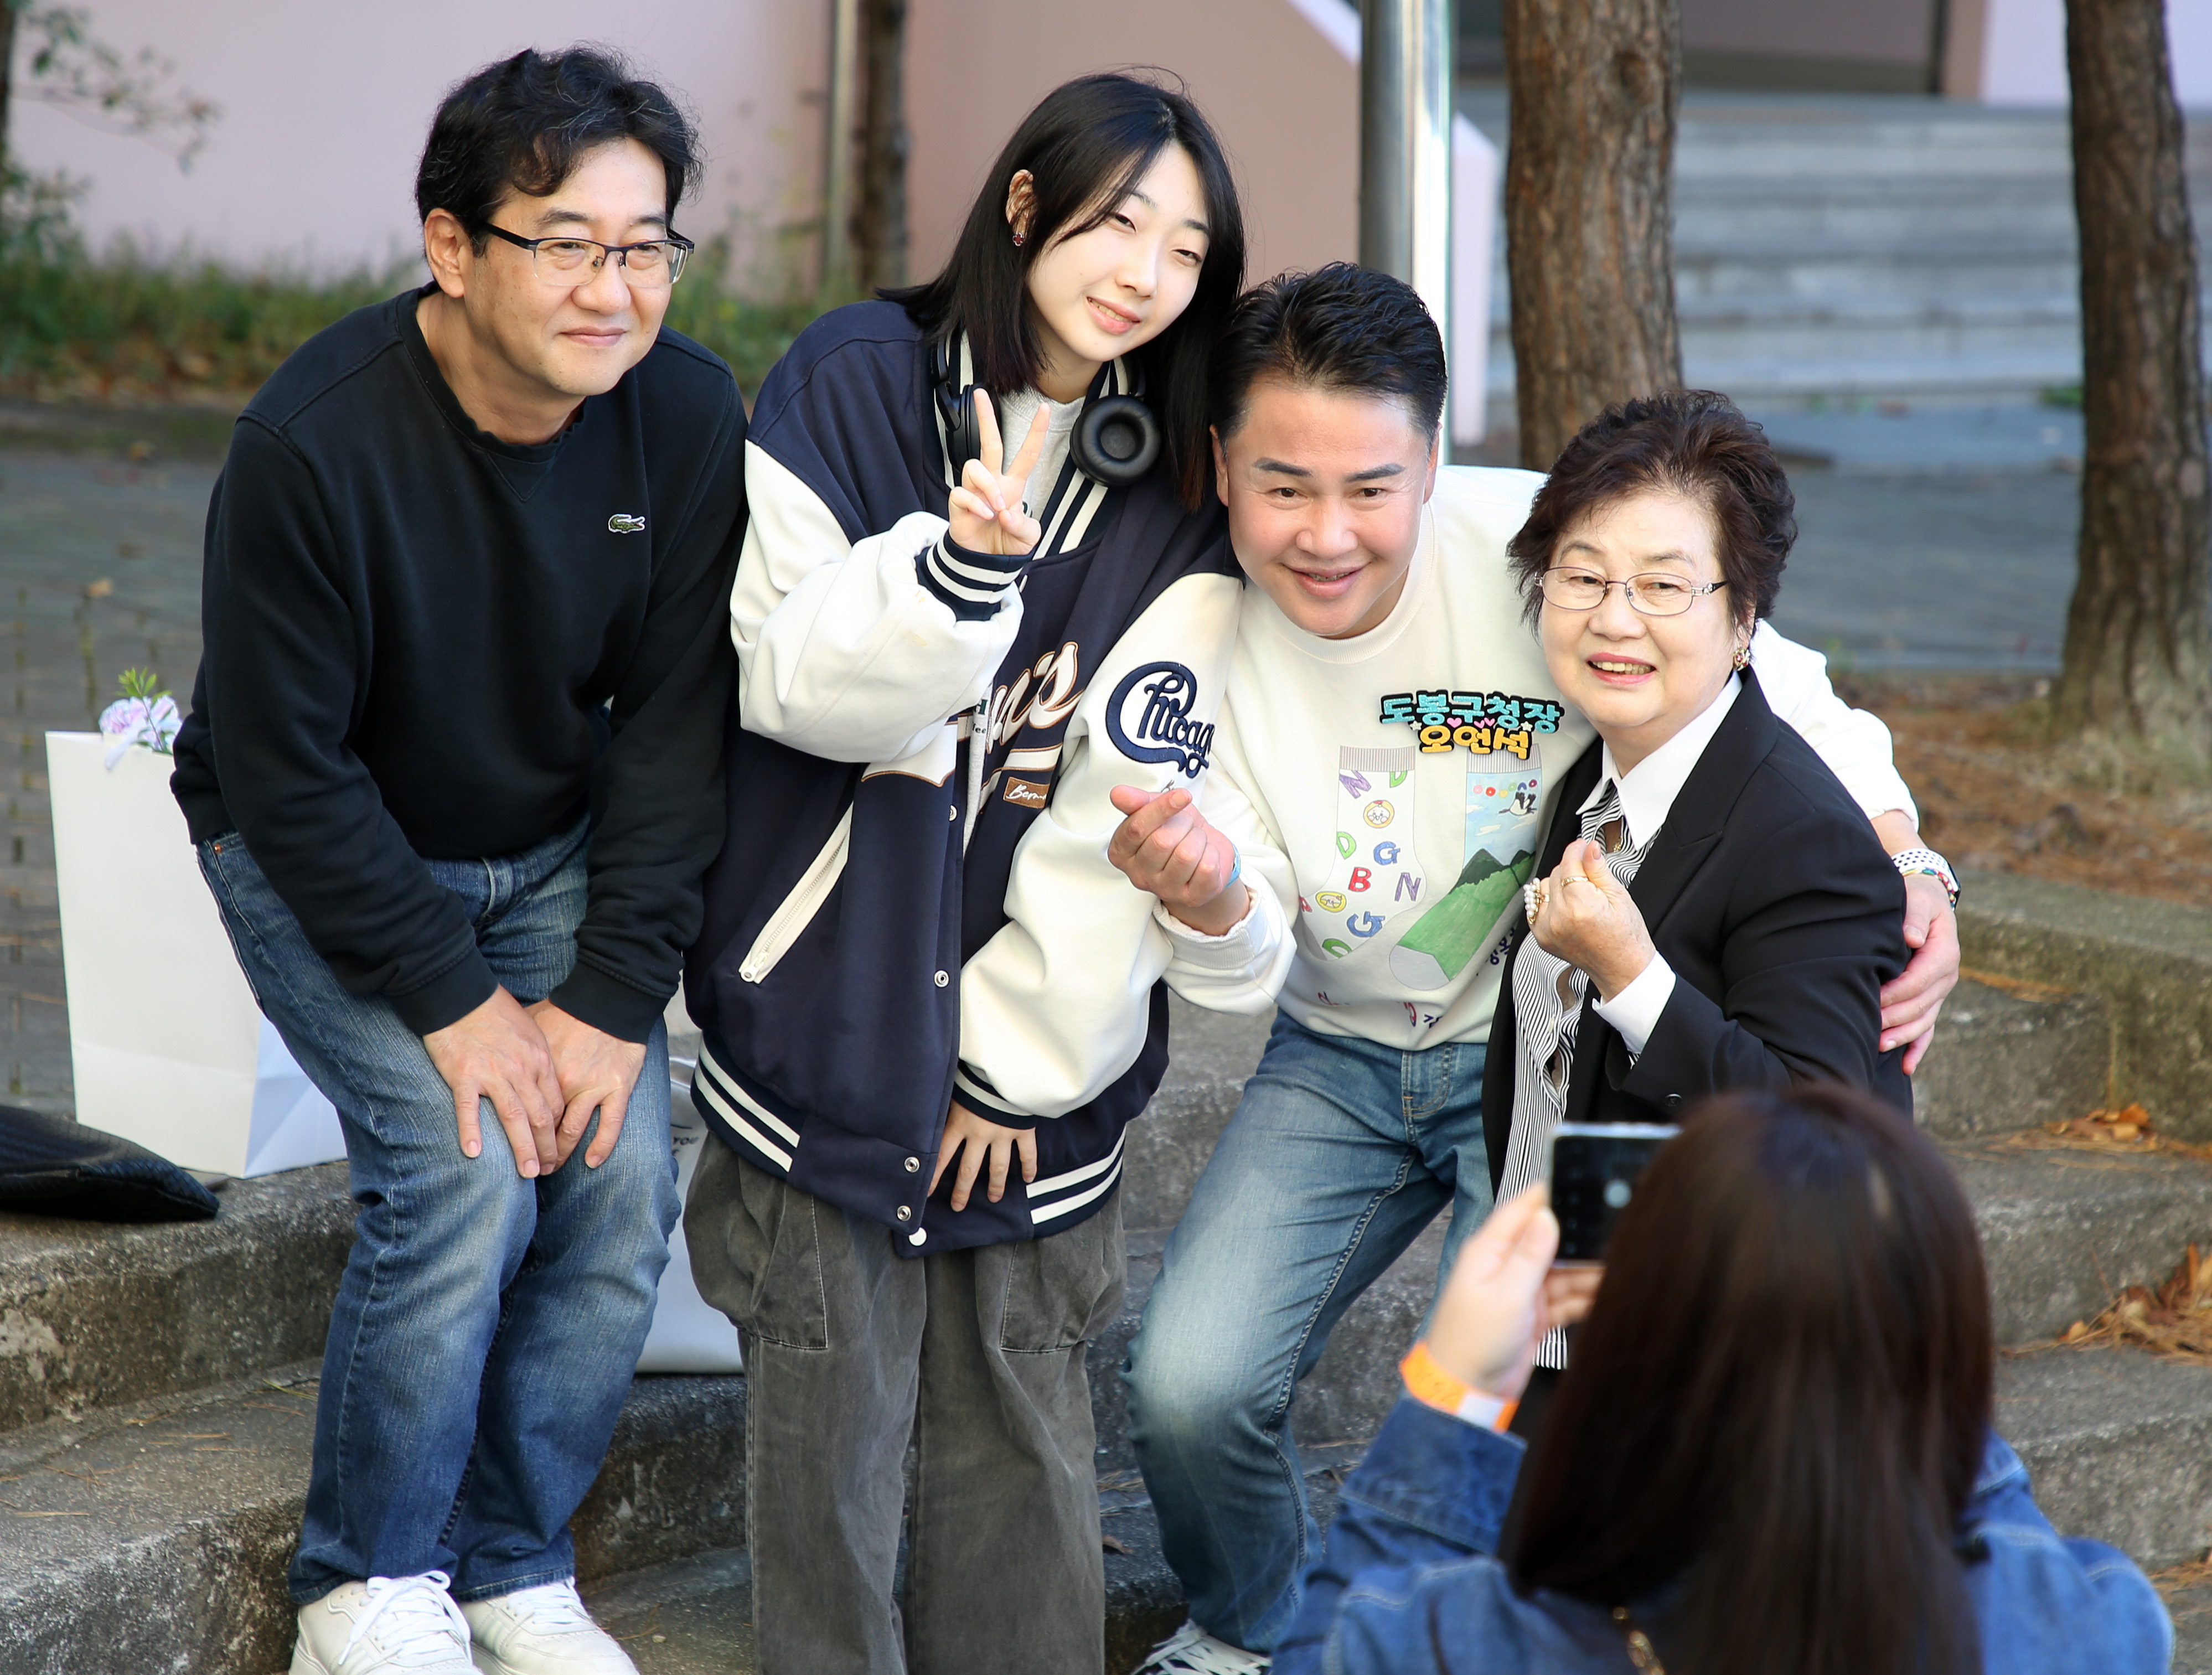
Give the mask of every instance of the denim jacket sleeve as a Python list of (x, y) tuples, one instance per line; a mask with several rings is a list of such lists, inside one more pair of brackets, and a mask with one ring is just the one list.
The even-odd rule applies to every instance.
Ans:
[[(1550, 1595), (1515, 1595), (1495, 1550), (1523, 1451), (1519, 1441), (1484, 1430), (1403, 1399), (1345, 1489), (1344, 1509), (1330, 1531), (1324, 1557), (1309, 1574), (1301, 1611), (1274, 1656), (1279, 1675), (1489, 1675), (1517, 1670), (1561, 1675), (1621, 1667), (1619, 1631), (1593, 1606)], [(2008, 1445), (1992, 1433), (1956, 1542), (1981, 1636), (1983, 1669), (2008, 1675), (2163, 1675), (2172, 1661), (2172, 1626), (2150, 1581), (2121, 1552), (2100, 1542), (2061, 1538), (2033, 1501), (2026, 1469)]]
[(1495, 1551), (1525, 1448), (1518, 1439), (1473, 1426), (1409, 1399), (1401, 1399), (1345, 1489), (1342, 1511), (1330, 1529), (1323, 1557), (1307, 1575), (1302, 1610), (1273, 1656), (1275, 1675), (1471, 1675), (1475, 1672), (1610, 1670), (1621, 1660), (1621, 1641), (1600, 1613), (1586, 1605), (1516, 1596)]
[(2152, 1582), (2127, 1556), (2100, 1541), (2062, 1538), (2033, 1500), (2027, 1469), (2009, 1445), (1992, 1431), (1972, 1496), (1960, 1522), (1958, 1547), (1978, 1618), (1984, 1669), (2022, 1675), (2164, 1675), (2172, 1661), (2173, 1635), (2170, 1618)]

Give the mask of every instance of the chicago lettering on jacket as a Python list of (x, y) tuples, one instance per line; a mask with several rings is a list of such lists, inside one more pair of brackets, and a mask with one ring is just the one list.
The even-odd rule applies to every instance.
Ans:
[[(1150, 763), (1176, 762), (1183, 775), (1195, 779), (1208, 765), (1215, 724), (1194, 722), (1189, 714), (1199, 695), (1196, 677), (1187, 666), (1174, 662), (1157, 662), (1133, 670), (1116, 687), (1108, 707), (1105, 724), (1114, 743), (1130, 761)], [(1127, 725), (1127, 710), (1140, 698), (1141, 707), (1133, 729)]]

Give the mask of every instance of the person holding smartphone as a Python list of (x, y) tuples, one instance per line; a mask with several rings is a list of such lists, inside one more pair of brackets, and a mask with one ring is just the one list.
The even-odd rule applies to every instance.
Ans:
[[(1023, 123), (994, 165), (945, 270), (931, 282), (818, 319), (763, 383), (745, 454), (751, 522), (730, 606), (741, 676), (730, 755), (731, 839), (706, 877), (706, 927), (686, 966), (689, 1009), (705, 1035), (693, 1095), (720, 1141), (699, 1163), (685, 1221), (700, 1289), (743, 1328), (748, 1362), (748, 1508), (757, 1642), (764, 1675), (1093, 1674), (1103, 1666), (1103, 1575), (1085, 1344), (1117, 1308), (1126, 1267), (1118, 1188), (1124, 1126), (1143, 1110), (1164, 1068), (1166, 936), (1105, 859), (1115, 784), (1187, 787), (1207, 772), (1241, 588), (1206, 489), (1205, 364), (1242, 283), (1242, 215), (1219, 142), (1182, 93), (1114, 74), (1057, 88)], [(904, 1604), (894, 1596), (910, 1442), (914, 1460)], [(1255, 904), (1245, 932), (1264, 944), (1281, 932), (1273, 903)]]
[[(2173, 1627), (2152, 1583), (2126, 1556), (2100, 1541), (2061, 1538), (2035, 1503), (2021, 1460), (1993, 1428), (1995, 1351), (1985, 1275), (1971, 1207), (1937, 1148), (1895, 1109), (1854, 1089), (1804, 1084), (1730, 1095), (1698, 1108), (1655, 1159), (1620, 1221), (1606, 1276), (1551, 1265), (1559, 1231), (1538, 1186), (1510, 1198), (1464, 1247), (1405, 1373), (1407, 1392), (1344, 1489), (1344, 1506), (1274, 1660), (1275, 1675), (1603, 1675), (1632, 1666), (1650, 1675), (1850, 1675), (1909, 1670), (1939, 1675), (2163, 1675), (2172, 1658)], [(1542, 1343), (1556, 1326), (1584, 1315), (1575, 1359), (1534, 1447), (1504, 1432)]]

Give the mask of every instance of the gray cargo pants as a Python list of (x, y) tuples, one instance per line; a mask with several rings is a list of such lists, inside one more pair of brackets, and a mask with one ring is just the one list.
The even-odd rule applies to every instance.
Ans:
[[(747, 1369), (747, 1490), (756, 1635), (762, 1675), (1099, 1675), (1103, 1668), (1103, 1577), (1085, 1345), (1118, 1309), (1127, 1267), (1118, 1193), (1091, 1219), (1042, 1240), (902, 1259), (890, 1230), (799, 1190), (714, 1143), (698, 1163), (684, 1221), (700, 1291), (742, 1329)], [(916, 1449), (903, 1612), (893, 1590), (909, 1438)]]

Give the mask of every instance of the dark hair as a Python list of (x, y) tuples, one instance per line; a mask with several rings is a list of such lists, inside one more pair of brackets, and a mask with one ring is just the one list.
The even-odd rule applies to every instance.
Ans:
[(1983, 1262), (1970, 1207), (1937, 1150), (1908, 1120), (1862, 1092), (1831, 1084), (1714, 1100), (1693, 1115), (1651, 1164), (1614, 1233), (1604, 1287), (1579, 1337), (1532, 1459), (1523, 1519), (1510, 1564), (1516, 1588), (1552, 1588), (1612, 1608), (1681, 1574), (1686, 1592), (1651, 1631), (1667, 1665), (1706, 1675), (1857, 1675), (1875, 1669), (1941, 1675), (1981, 1668), (1973, 1619), (1951, 1542), (1980, 1463), (1993, 1408), (1993, 1336)]
[[(940, 339), (967, 334), (978, 385), (1000, 395), (1033, 385), (1042, 369), (1026, 287), (1029, 267), (1053, 244), (1102, 225), (1170, 143), (1182, 147), (1199, 173), (1206, 203), (1209, 242), (1193, 297), (1181, 317), (1133, 356), (1146, 378), (1146, 400), (1161, 425), (1165, 466), (1187, 505), (1199, 505), (1210, 470), (1204, 382), (1207, 356), (1243, 284), (1246, 239), (1239, 202), (1221, 143), (1186, 92), (1127, 74), (1100, 74), (1070, 81), (1054, 90), (1025, 118), (995, 161), (944, 269), (926, 284), (883, 291)], [(1032, 174), (1036, 208), (1022, 246), (1012, 242), (1004, 212), (1009, 181), (1024, 169)]]
[(678, 203), (702, 166), (693, 127), (669, 95), (654, 83), (637, 79), (625, 62), (607, 49), (579, 46), (550, 56), (530, 49), (485, 67), (457, 83), (441, 103), (418, 167), (415, 198), (422, 218), (442, 207), (461, 222), (479, 255), (485, 250), (493, 215), (510, 191), (542, 197), (566, 182), (585, 154), (609, 142), (634, 138), (659, 158), (666, 175), (666, 212), (672, 222)]
[(1565, 447), (1532, 504), (1527, 521), (1507, 544), (1528, 621), (1534, 622), (1541, 606), (1540, 582), (1562, 534), (1569, 526), (1627, 496), (1650, 489), (1675, 495), (1702, 507), (1712, 520), (1719, 565), (1731, 596), (1731, 617), (1740, 622), (1769, 616), (1796, 535), (1793, 493), (1763, 431), (1723, 395), (1708, 391), (1675, 390), (1621, 402), (1586, 423)]
[(1440, 331), (1417, 292), (1402, 281), (1379, 271), (1340, 261), (1308, 273), (1290, 272), (1270, 278), (1242, 298), (1213, 354), (1210, 422), (1225, 441), (1246, 419), (1251, 385), (1270, 376), (1299, 386), (1402, 399), (1421, 434), (1433, 436), (1441, 419), (1447, 388), (1447, 365)]

